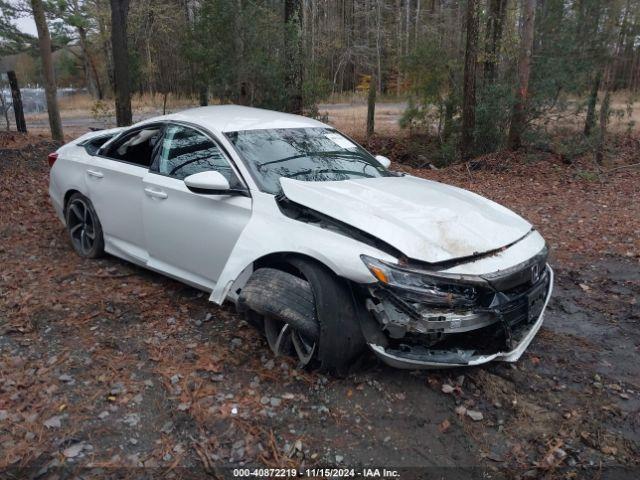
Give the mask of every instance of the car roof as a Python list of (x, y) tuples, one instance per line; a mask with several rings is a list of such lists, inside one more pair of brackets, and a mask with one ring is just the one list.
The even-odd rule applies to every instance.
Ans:
[(152, 118), (139, 123), (141, 125), (147, 123), (170, 120), (175, 120), (193, 123), (208, 129), (216, 130), (220, 132), (229, 132), (247, 130), (285, 128), (296, 128), (327, 127), (329, 126), (313, 119), (301, 116), (263, 109), (233, 105), (219, 105), (194, 108), (162, 116)]

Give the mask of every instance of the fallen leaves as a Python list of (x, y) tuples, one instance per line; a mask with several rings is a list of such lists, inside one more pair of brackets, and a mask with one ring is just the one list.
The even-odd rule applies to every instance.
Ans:
[(61, 427), (61, 423), (62, 417), (60, 416), (53, 416), (45, 421), (43, 424), (46, 428), (59, 428)]
[(443, 384), (441, 390), (443, 393), (448, 394), (453, 393), (455, 390), (456, 389), (452, 386), (448, 384)]
[(551, 443), (551, 445), (547, 451), (539, 462), (537, 462), (537, 467), (544, 470), (549, 470), (557, 468), (565, 459), (567, 455), (566, 451), (561, 448), (563, 445), (563, 441), (559, 439), (555, 440), (557, 441)]
[(450, 429), (451, 425), (450, 421), (448, 419), (444, 419), (438, 426), (438, 431), (441, 433), (445, 433)]
[[(406, 383), (380, 380), (376, 368), (353, 379), (335, 381), (296, 369), (283, 358), (272, 359), (255, 330), (247, 327), (228, 309), (213, 308), (204, 295), (172, 281), (111, 258), (90, 262), (75, 257), (49, 204), (44, 153), (51, 148), (45, 143), (39, 151), (28, 150), (20, 161), (0, 163), (0, 202), (16, 206), (2, 211), (0, 257), (0, 306), (8, 319), (0, 318), (0, 330), (10, 347), (0, 351), (0, 422), (0, 448), (5, 454), (0, 468), (11, 462), (29, 462), (40, 456), (78, 462), (90, 451), (97, 464), (110, 466), (137, 465), (169, 468), (200, 461), (208, 471), (231, 459), (274, 465), (335, 461), (335, 451), (326, 456), (321, 448), (351, 432), (376, 431), (391, 404), (395, 409), (392, 414), (404, 419), (402, 409), (412, 410), (416, 403), (415, 393), (401, 390)], [(458, 429), (453, 419), (430, 419), (430, 426), (457, 444), (462, 430), (488, 432), (517, 431), (522, 445), (516, 456), (523, 461), (531, 453), (543, 468), (550, 468), (562, 457), (560, 450), (538, 450), (542, 436), (531, 439), (526, 436), (542, 422), (568, 431), (587, 432), (582, 448), (623, 461), (630, 447), (610, 436), (599, 437), (582, 413), (588, 400), (595, 425), (610, 428), (609, 419), (625, 421), (624, 412), (615, 402), (630, 406), (638, 390), (613, 378), (588, 377), (589, 391), (575, 400), (570, 398), (576, 377), (553, 382), (547, 389), (562, 406), (537, 410), (528, 404), (511, 400), (527, 398), (512, 389), (522, 389), (539, 400), (544, 378), (564, 368), (579, 378), (580, 368), (557, 367), (554, 357), (538, 351), (523, 358), (514, 370), (502, 371), (495, 401), (486, 401), (485, 368), (465, 370), (468, 381), (435, 372), (414, 378), (449, 409), (455, 400)], [(586, 264), (595, 256), (622, 250), (631, 263), (637, 257), (638, 194), (630, 188), (640, 179), (635, 169), (595, 184), (571, 178), (571, 169), (547, 160), (531, 164), (521, 164), (516, 153), (503, 171), (481, 170), (471, 173), (456, 168), (415, 173), (473, 189), (521, 212), (541, 229), (561, 262), (576, 257)], [(570, 287), (596, 301), (607, 288), (590, 278), (576, 277)], [(321, 435), (331, 435), (318, 426), (312, 433), (300, 428), (315, 418), (338, 425), (339, 436), (325, 440)], [(518, 414), (524, 430), (512, 427), (504, 417)], [(319, 391), (335, 389), (343, 393), (329, 400)], [(510, 465), (510, 454), (497, 453), (494, 460)], [(548, 343), (556, 342), (549, 332), (542, 331), (539, 339)], [(95, 452), (82, 445), (81, 438), (91, 438)], [(626, 296), (624, 308), (635, 308), (635, 299)], [(129, 455), (119, 451), (118, 444), (137, 451)], [(424, 433), (412, 424), (407, 429), (416, 436)], [(593, 399), (609, 396), (607, 406)], [(509, 441), (508, 433), (501, 432), (500, 441)], [(571, 456), (569, 447), (559, 448)]]
[(84, 443), (77, 443), (63, 450), (62, 453), (66, 458), (73, 458), (78, 456), (82, 451), (85, 447)]
[(485, 418), (482, 412), (475, 410), (466, 410), (466, 415), (474, 421), (481, 421)]

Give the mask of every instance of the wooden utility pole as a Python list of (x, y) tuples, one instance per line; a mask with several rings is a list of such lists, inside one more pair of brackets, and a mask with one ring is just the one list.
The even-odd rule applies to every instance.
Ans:
[(536, 0), (524, 0), (523, 9), (523, 28), (518, 67), (518, 80), (519, 84), (516, 96), (516, 102), (513, 109), (510, 128), (508, 138), (508, 147), (513, 150), (519, 149), (522, 143), (521, 137), (525, 127), (527, 102), (529, 94), (528, 89), (530, 74), (532, 53), (534, 37), (535, 12)]
[(478, 0), (468, 0), (466, 19), (466, 43), (464, 73), (462, 116), (462, 127), (460, 147), (461, 157), (464, 161), (469, 160), (473, 152), (475, 123), (476, 93), (476, 75), (478, 32), (479, 27), (478, 20)]
[(21, 94), (18, 83), (16, 75), (14, 71), (8, 71), (7, 75), (11, 91), (12, 97), (13, 108), (15, 117), (17, 131), (25, 133), (27, 132), (26, 124), (24, 116)]
[(51, 41), (49, 30), (46, 21), (43, 4), (41, 0), (31, 0), (32, 11), (38, 34), (40, 55), (42, 63), (45, 93), (49, 122), (52, 138), (62, 143), (64, 139), (60, 114), (57, 102), (57, 89), (52, 58)]
[(131, 93), (127, 37), (127, 21), (129, 6), (129, 0), (110, 0), (112, 25), (111, 26), (111, 37), (113, 61), (116, 115), (117, 126), (126, 126), (132, 124)]

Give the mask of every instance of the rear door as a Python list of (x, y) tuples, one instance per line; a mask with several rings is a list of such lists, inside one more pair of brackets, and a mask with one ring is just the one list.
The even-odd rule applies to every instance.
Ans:
[(237, 172), (222, 149), (209, 134), (190, 126), (179, 124), (169, 124), (152, 168), (144, 178), (143, 214), (146, 243), (149, 255), (149, 266), (205, 290), (212, 290), (240, 234), (248, 222), (251, 212), (251, 200), (248, 196), (228, 195), (204, 195), (191, 192), (183, 182), (187, 176), (204, 171), (218, 171), (224, 175), (232, 188), (246, 189)]
[(156, 124), (132, 130), (101, 149), (98, 155), (92, 157), (93, 161), (85, 167), (86, 182), (88, 193), (100, 220), (104, 234), (106, 251), (113, 254), (144, 265), (148, 259), (143, 226), (142, 211), (143, 179), (151, 164), (156, 147), (161, 139), (163, 126)]

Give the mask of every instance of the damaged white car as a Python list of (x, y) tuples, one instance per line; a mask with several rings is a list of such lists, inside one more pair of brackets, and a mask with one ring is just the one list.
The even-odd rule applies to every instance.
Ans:
[(339, 371), (349, 365), (367, 346), (388, 365), (406, 368), (432, 368), (474, 365), (494, 360), (517, 361), (540, 327), (554, 281), (544, 240), (532, 225), (510, 210), (471, 192), (388, 170), (389, 159), (372, 155), (332, 127), (304, 117), (238, 106), (219, 106), (198, 108), (141, 122), (132, 127), (88, 133), (50, 155), (50, 194), (55, 211), (66, 226), (74, 249), (82, 256), (92, 258), (106, 252), (210, 292), (210, 301), (220, 304), (229, 299), (263, 332), (274, 353), (297, 355), (301, 364)]

